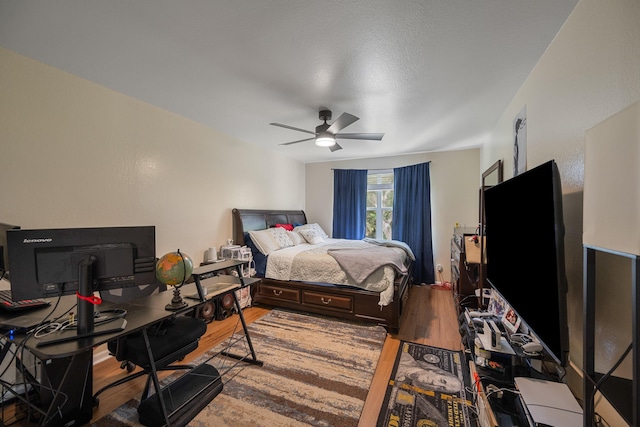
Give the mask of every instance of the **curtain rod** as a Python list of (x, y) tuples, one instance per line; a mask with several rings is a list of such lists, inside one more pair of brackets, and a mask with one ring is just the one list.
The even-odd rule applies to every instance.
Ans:
[[(392, 170), (395, 168), (374, 168), (368, 169), (370, 168), (363, 169), (357, 168), (355, 169), (350, 169), (353, 170), (358, 170), (377, 171)], [(331, 170), (349, 170), (349, 168), (331, 168)]]
[[(388, 170), (392, 170), (396, 168), (397, 167), (391, 167), (389, 168), (374, 168), (358, 169), (360, 170), (377, 171)], [(342, 170), (342, 168), (341, 168), (331, 168), (331, 170), (337, 170), (335, 169)], [(426, 161), (428, 162), (423, 162), (417, 164), (429, 163), (431, 163), (431, 161)], [(400, 167), (412, 166), (417, 165), (415, 164), (411, 165), (401, 166)]]

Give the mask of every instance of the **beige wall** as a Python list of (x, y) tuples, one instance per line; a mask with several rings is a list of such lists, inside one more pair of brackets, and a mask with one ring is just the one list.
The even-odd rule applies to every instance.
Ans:
[(157, 254), (180, 248), (199, 264), (207, 247), (220, 245), (231, 237), (231, 208), (304, 208), (304, 165), (246, 144), (207, 127), (6, 50), (0, 49), (0, 217), (0, 221), (30, 228), (143, 225), (156, 225)]
[(306, 164), (306, 203), (308, 220), (319, 223), (329, 234), (332, 227), (333, 193), (333, 169), (385, 169), (410, 165), (426, 162), (430, 162), (434, 264), (441, 264), (444, 270), (442, 278), (437, 274), (436, 281), (450, 281), (450, 242), (455, 222), (469, 226), (478, 225), (478, 195), (480, 183), (479, 158), (480, 153), (479, 149), (466, 150), (377, 158)]
[[(582, 366), (582, 195), (584, 173), (584, 149), (585, 131), (622, 109), (640, 99), (640, 1), (636, 0), (581, 0), (578, 5), (501, 117), (481, 153), (481, 170), (500, 158), (505, 160), (505, 177), (511, 177), (513, 165), (513, 119), (526, 104), (527, 114), (527, 136), (528, 168), (533, 167), (554, 158), (558, 163), (563, 183), (564, 218), (566, 229), (565, 245), (567, 272), (569, 283), (570, 358), (578, 366)], [(604, 373), (614, 363), (630, 342), (630, 307), (629, 278), (620, 277), (620, 270), (613, 262), (599, 288), (598, 325), (596, 367)], [(630, 359), (616, 374), (626, 376), (630, 375)], [(615, 415), (606, 418), (610, 425), (616, 425)], [(573, 391), (579, 391), (580, 384), (574, 379)], [(528, 267), (535, 271), (535, 261)]]

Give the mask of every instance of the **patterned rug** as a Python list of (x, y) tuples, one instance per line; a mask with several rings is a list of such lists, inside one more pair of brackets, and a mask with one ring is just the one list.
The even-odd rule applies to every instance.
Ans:
[(411, 427), (422, 426), (439, 427), (460, 426), (470, 427), (473, 423), (470, 408), (472, 402), (468, 399), (470, 380), (465, 358), (461, 351), (454, 351), (408, 342), (402, 340), (388, 384), (383, 405), (377, 423), (377, 427), (384, 427), (393, 425)]
[[(223, 373), (224, 390), (187, 425), (195, 427), (214, 426), (335, 426), (357, 426), (361, 413), (387, 332), (382, 327), (352, 323), (330, 318), (275, 309), (248, 327), (258, 359), (265, 363), (262, 367), (241, 363), (225, 374), (232, 360), (219, 356), (208, 361)], [(112, 413), (93, 423), (93, 427), (138, 426), (137, 401), (131, 400)], [(211, 350), (199, 359), (205, 361), (220, 350), (221, 346)], [(233, 353), (246, 354), (245, 346), (239, 349), (238, 344), (232, 349)]]

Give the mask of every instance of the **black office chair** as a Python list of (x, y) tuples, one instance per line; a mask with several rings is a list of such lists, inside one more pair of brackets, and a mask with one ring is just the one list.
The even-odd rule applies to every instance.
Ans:
[[(186, 315), (178, 315), (147, 328), (147, 333), (156, 368), (157, 371), (166, 370), (193, 369), (188, 365), (176, 365), (175, 363), (183, 360), (185, 356), (197, 348), (201, 337), (207, 330), (206, 324), (203, 320)], [(150, 394), (152, 380), (151, 371), (151, 366), (146, 348), (143, 332), (136, 332), (108, 342), (107, 346), (109, 351), (117, 360), (122, 362), (121, 367), (126, 368), (129, 373), (137, 366), (143, 369), (103, 387), (93, 395), (96, 406), (99, 404), (98, 395), (110, 388), (120, 385), (147, 374), (147, 380), (140, 401), (144, 401)], [(166, 290), (166, 285), (156, 283), (151, 285), (107, 291), (102, 291), (100, 295), (103, 300), (116, 303), (123, 303)]]

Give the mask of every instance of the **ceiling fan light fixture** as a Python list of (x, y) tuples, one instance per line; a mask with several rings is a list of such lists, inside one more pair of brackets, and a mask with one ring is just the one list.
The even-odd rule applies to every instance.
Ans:
[(325, 147), (329, 147), (335, 145), (336, 143), (335, 137), (331, 134), (326, 132), (324, 133), (319, 134), (314, 143), (318, 146)]
[(314, 137), (288, 142), (279, 145), (290, 145), (313, 140), (317, 146), (329, 148), (331, 152), (343, 149), (336, 141), (336, 135), (341, 139), (366, 140), (381, 140), (384, 134), (380, 133), (341, 133), (343, 129), (360, 119), (348, 113), (342, 113), (331, 125), (326, 122), (331, 119), (331, 110), (320, 110), (319, 117), (324, 123), (315, 127), (315, 132), (279, 123), (270, 123), (270, 125), (281, 127), (287, 129), (313, 134)]

